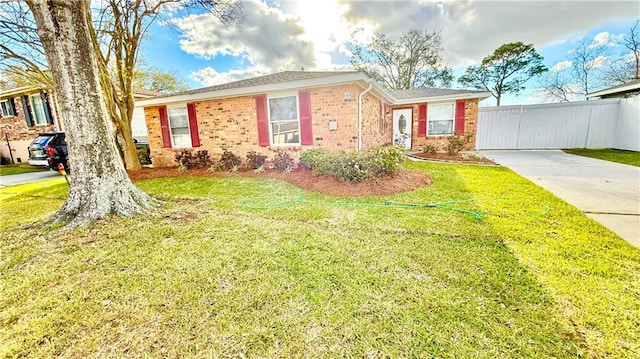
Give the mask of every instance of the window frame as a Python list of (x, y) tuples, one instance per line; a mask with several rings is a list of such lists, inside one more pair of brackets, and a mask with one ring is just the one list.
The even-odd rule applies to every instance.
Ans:
[[(47, 118), (45, 108), (45, 102), (40, 93), (36, 94), (29, 94), (29, 102), (31, 109), (32, 119), (34, 126), (44, 126), (49, 124)], [(39, 107), (38, 107), (34, 101), (36, 97), (39, 101)], [(42, 115), (42, 122), (38, 122), (39, 115)], [(38, 113), (38, 108), (40, 111)]]
[[(169, 134), (172, 148), (192, 148), (193, 144), (191, 136), (191, 127), (189, 121), (189, 116), (186, 102), (182, 104), (178, 104), (169, 106), (166, 107), (167, 117), (167, 125), (169, 130)], [(180, 145), (176, 144), (173, 131), (173, 127), (171, 121), (171, 111), (176, 109), (183, 109), (186, 117), (186, 122), (187, 126), (186, 127), (188, 130), (188, 134), (175, 134), (178, 135), (188, 135), (188, 145)], [(178, 128), (185, 128), (183, 127), (175, 127)]]
[(0, 112), (2, 116), (7, 118), (10, 117), (15, 117), (16, 115), (15, 110), (11, 105), (10, 98), (6, 98), (8, 99), (0, 100)]
[[(456, 103), (454, 102), (444, 102), (440, 103), (428, 103), (427, 110), (426, 137), (435, 137), (450, 136), (455, 134), (455, 125)], [(445, 120), (432, 120), (431, 112), (433, 108), (439, 106), (451, 106), (452, 111), (451, 112), (451, 132), (449, 133), (434, 134), (430, 134), (430, 128), (429, 124), (432, 122), (445, 122)]]
[[(300, 109), (299, 96), (297, 92), (296, 93), (290, 92), (285, 93), (280, 93), (268, 95), (266, 99), (267, 104), (266, 108), (267, 114), (267, 120), (269, 131), (269, 142), (271, 146), (292, 147), (301, 146), (301, 132)], [(271, 100), (281, 98), (287, 98), (290, 97), (295, 97), (296, 106), (295, 104), (298, 137), (298, 141), (295, 143), (274, 143), (273, 123), (271, 119)], [(291, 119), (286, 121), (280, 121), (283, 122), (293, 122)]]

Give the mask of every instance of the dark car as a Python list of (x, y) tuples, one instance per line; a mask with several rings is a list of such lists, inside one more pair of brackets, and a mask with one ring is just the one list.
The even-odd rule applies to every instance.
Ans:
[[(50, 133), (41, 133), (29, 146), (29, 164), (33, 166), (45, 166), (57, 171), (60, 163), (62, 163), (66, 172), (69, 173), (70, 169), (68, 159), (68, 150), (64, 132), (52, 132)], [(151, 164), (149, 146), (148, 141), (139, 140), (134, 138), (134, 142), (136, 147), (141, 164)]]
[(37, 138), (30, 143), (28, 147), (29, 158), (28, 163), (33, 166), (41, 166), (48, 167), (54, 170), (58, 171), (58, 164), (62, 163), (67, 171), (69, 170), (67, 145), (64, 132), (51, 132), (47, 133), (40, 133)]

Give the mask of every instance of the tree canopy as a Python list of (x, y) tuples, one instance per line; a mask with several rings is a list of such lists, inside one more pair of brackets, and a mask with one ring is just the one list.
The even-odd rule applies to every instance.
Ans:
[(514, 42), (501, 45), (490, 55), (484, 58), (479, 66), (471, 66), (466, 69), (464, 75), (459, 78), (458, 82), (464, 86), (483, 90), (490, 91), (497, 101), (497, 105), (500, 106), (501, 96), (506, 93), (512, 93), (517, 95), (526, 88), (524, 84), (530, 79), (547, 71), (547, 68), (542, 64), (543, 58), (535, 49), (532, 44), (525, 44), (521, 42)]
[(372, 41), (365, 47), (356, 47), (351, 58), (351, 63), (356, 70), (365, 72), (385, 88), (397, 90), (426, 87), (449, 87), (453, 79), (452, 70), (442, 64), (442, 45), (440, 32), (425, 30), (412, 29), (398, 39), (394, 39), (379, 33), (374, 34)]
[[(94, 9), (87, 9), (89, 32), (96, 55), (96, 62), (99, 70), (103, 93), (109, 115), (114, 125), (114, 133), (126, 166), (130, 170), (141, 169), (133, 139), (131, 128), (134, 106), (133, 87), (135, 79), (135, 71), (141, 44), (144, 40), (148, 28), (153, 22), (170, 14), (189, 12), (207, 12), (212, 14), (226, 26), (243, 19), (242, 4), (236, 0), (166, 0), (140, 1), (103, 0), (90, 2)], [(49, 88), (53, 88), (51, 79), (47, 74), (48, 64), (40, 39), (36, 33), (36, 24), (30, 9), (21, 1), (0, 1), (0, 60), (0, 67), (9, 66), (13, 69), (24, 69), (24, 75), (34, 76), (31, 80), (40, 83)], [(179, 89), (181, 84), (174, 84)]]

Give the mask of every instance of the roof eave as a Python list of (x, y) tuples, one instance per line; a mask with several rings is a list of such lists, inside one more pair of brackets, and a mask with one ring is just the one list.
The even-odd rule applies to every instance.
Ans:
[(624, 86), (606, 89), (589, 94), (586, 95), (586, 98), (590, 98), (599, 97), (611, 94), (622, 93), (628, 92), (631, 91), (640, 90), (640, 83), (635, 83)]
[(5, 98), (3, 97), (8, 97), (15, 96), (15, 95), (28, 93), (36, 91), (40, 91), (44, 89), (44, 87), (40, 86), (33, 85), (29, 86), (25, 86), (1, 92), (0, 93), (0, 97)]
[(463, 93), (446, 95), (436, 96), (419, 97), (413, 98), (396, 100), (393, 105), (404, 105), (417, 103), (432, 102), (442, 102), (454, 100), (458, 100), (477, 99), (480, 101), (485, 99), (491, 96), (491, 92), (477, 92), (473, 93)]
[(136, 107), (147, 107), (151, 106), (190, 102), (213, 99), (246, 96), (271, 92), (289, 91), (296, 89), (309, 88), (363, 81), (367, 82), (371, 80), (363, 73), (347, 73), (336, 75), (300, 80), (295, 80), (277, 83), (267, 84), (247, 87), (235, 88), (191, 94), (158, 97), (136, 101)]

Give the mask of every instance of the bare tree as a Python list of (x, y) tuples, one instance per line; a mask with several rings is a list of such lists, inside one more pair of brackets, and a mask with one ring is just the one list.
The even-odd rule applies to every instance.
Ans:
[(574, 81), (578, 87), (577, 93), (585, 96), (594, 89), (600, 88), (604, 85), (602, 81), (603, 77), (602, 73), (609, 60), (607, 59), (608, 49), (606, 45), (592, 42), (584, 39), (579, 43), (578, 47), (569, 54), (569, 58), (572, 63), (572, 70)]
[(71, 178), (69, 196), (60, 210), (51, 218), (51, 222), (65, 222), (69, 226), (83, 225), (112, 214), (123, 216), (130, 216), (151, 208), (157, 201), (140, 190), (131, 182), (115, 147), (112, 135), (113, 125), (109, 118), (106, 104), (103, 97), (96, 53), (92, 39), (88, 4), (87, 0), (26, 0), (33, 14), (37, 25), (37, 32), (44, 48), (52, 75), (54, 89), (59, 99), (59, 108), (69, 141), (69, 150), (73, 163), (74, 174)]
[(629, 32), (625, 36), (623, 40), (623, 44), (627, 49), (631, 51), (634, 61), (634, 74), (633, 79), (636, 80), (640, 79), (640, 20), (637, 20), (632, 27)]
[[(172, 11), (206, 11), (212, 13), (226, 25), (242, 19), (242, 4), (234, 0), (156, 0), (152, 1), (134, 0), (130, 1), (114, 0), (104, 0), (92, 3), (98, 6), (87, 14), (90, 37), (93, 43), (103, 91), (109, 116), (114, 124), (114, 135), (125, 164), (129, 170), (141, 169), (132, 135), (131, 124), (134, 109), (133, 84), (139, 48), (150, 25), (165, 14), (170, 7)], [(20, 1), (3, 1), (0, 13), (0, 35), (3, 39), (0, 49), (0, 58), (14, 61), (22, 65), (13, 68), (25, 68), (25, 74), (41, 73), (43, 82), (50, 86), (52, 80), (45, 75), (47, 66), (41, 44), (35, 33), (33, 18), (27, 8)], [(109, 67), (114, 67), (115, 81), (110, 75)]]
[(384, 87), (390, 89), (405, 89), (440, 86), (449, 87), (453, 79), (451, 68), (442, 65), (442, 45), (440, 32), (424, 30), (411, 29), (398, 40), (389, 38), (385, 35), (376, 33), (368, 47), (356, 47), (350, 61), (356, 70), (365, 72)]
[(621, 42), (621, 45), (625, 50), (618, 59), (613, 60), (607, 68), (603, 77), (604, 84), (608, 86), (612, 86), (625, 83), (634, 80), (640, 79), (640, 21), (636, 21), (627, 34), (625, 34)]
[[(98, 65), (100, 69), (102, 83), (110, 115), (115, 125), (117, 139), (128, 169), (133, 170), (141, 169), (132, 135), (131, 124), (134, 108), (133, 82), (135, 77), (135, 70), (139, 49), (148, 28), (155, 20), (161, 17), (164, 11), (170, 6), (175, 10), (191, 11), (197, 9), (203, 10), (213, 14), (225, 24), (240, 20), (242, 16), (241, 4), (234, 0), (175, 0), (137, 1), (102, 0), (100, 8), (94, 11), (94, 21), (95, 25), (90, 32), (97, 53)], [(109, 72), (110, 61), (114, 64), (116, 78), (113, 82)]]
[(0, 70), (8, 77), (25, 79), (32, 84), (38, 84), (46, 88), (52, 88), (52, 83), (50, 77), (46, 70), (48, 65), (46, 57), (36, 32), (36, 24), (26, 3), (19, 1), (0, 1), (0, 40)]
[(576, 93), (576, 86), (572, 82), (570, 77), (565, 70), (561, 70), (557, 71), (551, 70), (540, 78), (541, 92), (547, 101), (558, 102), (569, 102), (573, 100), (577, 94)]

